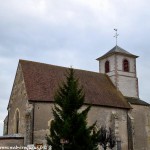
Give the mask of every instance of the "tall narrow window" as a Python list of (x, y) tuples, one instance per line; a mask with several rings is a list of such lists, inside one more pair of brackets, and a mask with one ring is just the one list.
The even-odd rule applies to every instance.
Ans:
[(129, 64), (128, 60), (124, 59), (126, 60), (123, 60), (123, 69), (125, 72), (129, 72)]
[(108, 73), (110, 70), (109, 61), (106, 61), (105, 64), (105, 73)]
[(16, 118), (16, 133), (19, 133), (19, 111), (17, 109), (16, 114), (15, 118), (16, 116), (15, 120)]

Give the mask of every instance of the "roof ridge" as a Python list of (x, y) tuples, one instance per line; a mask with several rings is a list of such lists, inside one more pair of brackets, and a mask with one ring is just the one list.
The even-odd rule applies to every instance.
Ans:
[(141, 98), (128, 97), (125, 96), (125, 99), (127, 99), (128, 103), (139, 105), (143, 105), (150, 106), (150, 104), (149, 103), (145, 101), (140, 99)]
[[(65, 69), (69, 69), (70, 67), (61, 66), (57, 65), (50, 64), (42, 62), (39, 62), (28, 60), (19, 59), (19, 63), (24, 62), (37, 63), (42, 65), (46, 65), (56, 67), (64, 68)], [(79, 71), (83, 71), (97, 74), (105, 75), (105, 74), (93, 71), (81, 69), (75, 68), (72, 69)]]

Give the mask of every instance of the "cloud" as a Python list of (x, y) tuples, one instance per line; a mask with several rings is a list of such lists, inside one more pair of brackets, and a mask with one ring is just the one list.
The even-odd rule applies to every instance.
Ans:
[[(148, 89), (150, 72), (149, 69), (149, 57), (150, 53), (149, 49), (150, 29), (150, 2), (147, 0), (132, 0), (132, 2), (128, 0), (85, 0), (33, 0), (7, 0), (1, 1), (0, 10), (0, 56), (0, 89), (2, 89), (0, 96), (1, 102), (0, 111), (2, 115), (0, 115), (0, 120), (4, 119), (7, 113), (6, 109), (15, 75), (17, 64), (19, 59), (24, 59), (42, 62), (62, 66), (72, 66), (80, 69), (98, 71), (98, 63), (95, 59), (102, 55), (112, 48), (115, 44), (115, 40), (113, 37), (114, 33), (113, 29), (118, 27), (119, 35), (118, 42), (121, 47), (132, 53), (140, 56), (137, 62), (137, 73), (139, 78), (140, 96), (145, 101), (150, 102)], [(1, 129), (0, 134), (3, 134)]]

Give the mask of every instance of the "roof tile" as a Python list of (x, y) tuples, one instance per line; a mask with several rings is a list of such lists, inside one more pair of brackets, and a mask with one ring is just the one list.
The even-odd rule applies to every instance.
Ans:
[[(53, 102), (55, 93), (58, 88), (58, 87), (65, 78), (65, 74), (68, 68), (51, 65), (40, 63), (29, 61), (24, 60), (20, 60), (20, 63), (22, 68), (24, 79), (29, 100), (36, 101)], [(110, 80), (107, 75), (99, 73), (75, 69), (75, 74), (77, 78), (79, 78), (80, 85), (82, 85), (85, 93), (85, 103), (88, 104), (107, 106), (112, 107), (127, 108), (131, 108), (121, 93), (117, 91), (117, 90)]]

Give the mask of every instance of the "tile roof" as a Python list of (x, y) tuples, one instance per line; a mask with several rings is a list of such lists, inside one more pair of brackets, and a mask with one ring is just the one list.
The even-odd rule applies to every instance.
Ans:
[(150, 106), (150, 104), (144, 101), (137, 98), (129, 97), (125, 97), (129, 103), (135, 105), (139, 105)]
[[(67, 69), (68, 68), (46, 64), (35, 62), (23, 60), (18, 61), (21, 65), (22, 70), (25, 84), (29, 100), (34, 101), (53, 102), (53, 98), (55, 93), (58, 88), (58, 87), (65, 78), (64, 74), (66, 73)], [(85, 94), (85, 104), (89, 104), (105, 106), (123, 108), (131, 108), (121, 93), (117, 91), (117, 90), (110, 80), (108, 76), (104, 74), (94, 72), (79, 70), (75, 69), (75, 74), (78, 79), (79, 77), (79, 82), (83, 87)]]
[(104, 58), (113, 54), (117, 54), (115, 53), (126, 55), (137, 58), (138, 56), (135, 55), (130, 53), (122, 48), (116, 45), (116, 46), (112, 48), (112, 49), (102, 56), (96, 59), (98, 60), (102, 58)]

